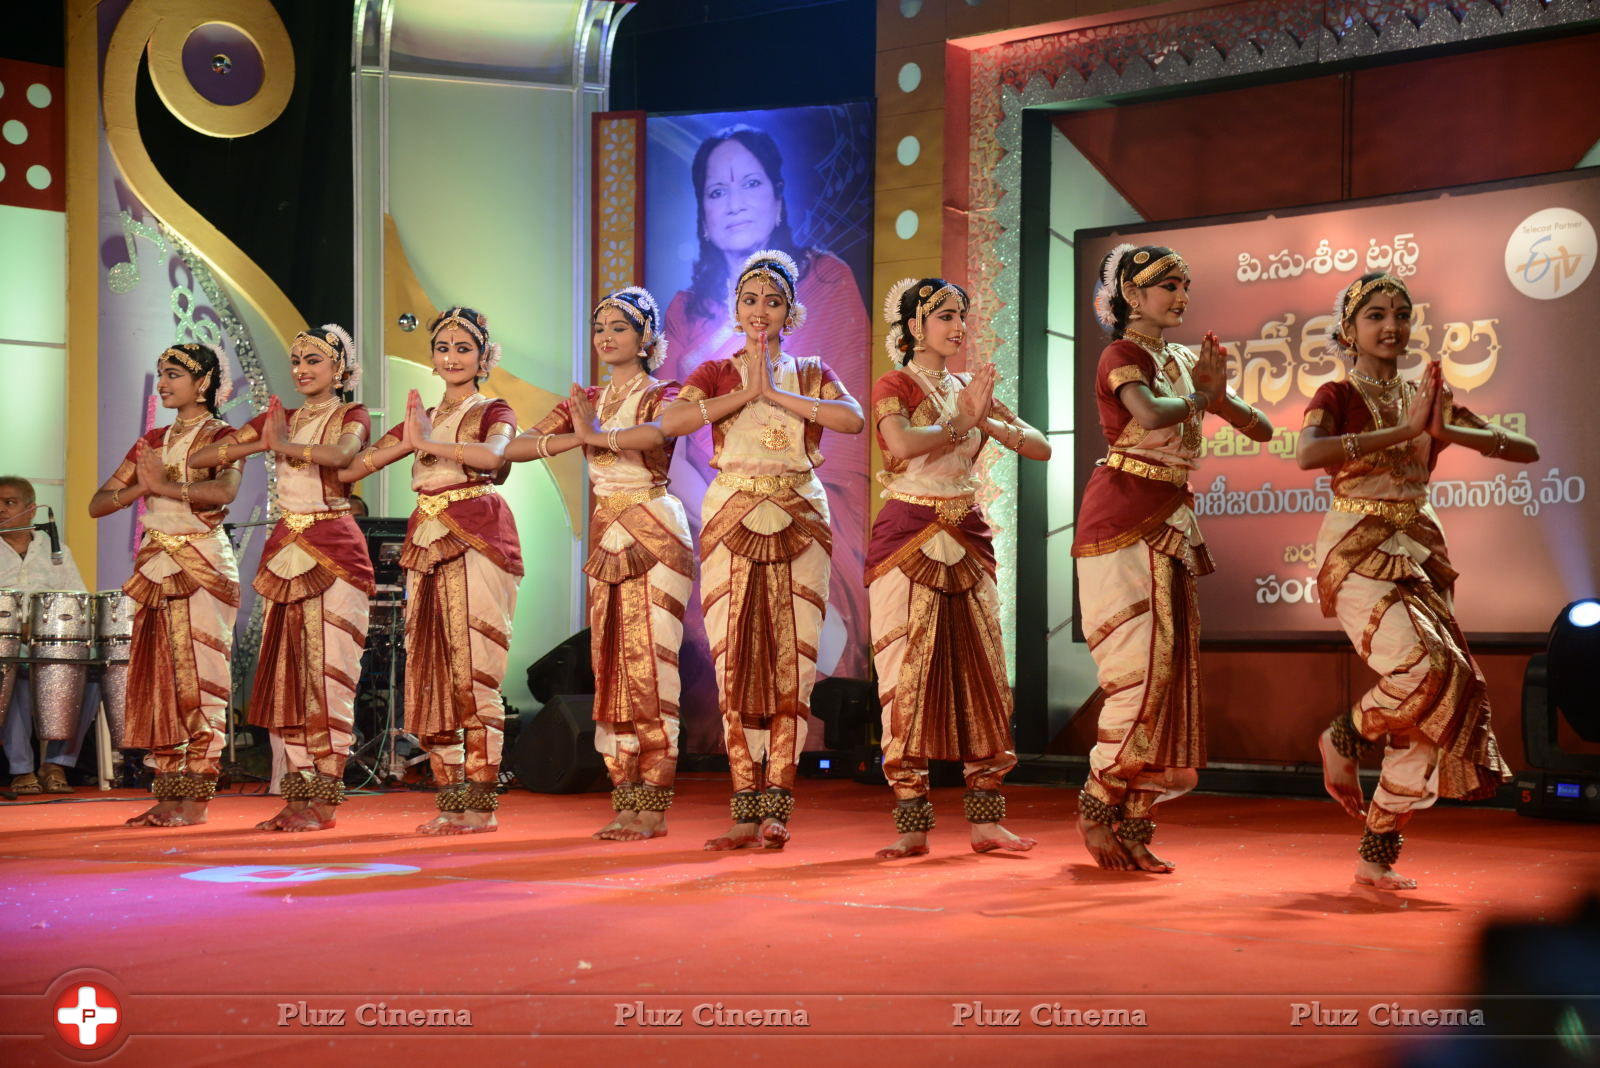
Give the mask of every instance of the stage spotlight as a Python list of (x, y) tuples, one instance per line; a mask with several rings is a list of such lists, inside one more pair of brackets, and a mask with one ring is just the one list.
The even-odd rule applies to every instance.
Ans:
[(1567, 606), (1558, 617), (1551, 630), (1548, 642), (1548, 668), (1550, 699), (1582, 739), (1600, 743), (1600, 689), (1595, 686), (1596, 666), (1600, 661), (1600, 600), (1583, 599)]
[(1566, 614), (1568, 622), (1579, 628), (1588, 628), (1600, 623), (1600, 601), (1590, 599), (1576, 602), (1568, 608)]
[(1559, 743), (1558, 710), (1578, 736), (1587, 742), (1600, 742), (1600, 688), (1595, 685), (1595, 666), (1600, 660), (1600, 601), (1588, 597), (1565, 606), (1555, 619), (1548, 636), (1546, 650), (1531, 657), (1523, 679), (1523, 738), (1527, 757), (1534, 770), (1517, 776), (1517, 811), (1526, 815), (1600, 820), (1600, 756), (1565, 751)]

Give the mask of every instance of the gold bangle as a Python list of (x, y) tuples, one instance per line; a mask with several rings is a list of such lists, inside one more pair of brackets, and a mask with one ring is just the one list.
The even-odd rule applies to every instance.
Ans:
[(818, 414), (820, 410), (821, 399), (819, 398), (814, 400), (812, 408), (807, 418), (807, 422), (816, 422)]
[(372, 456), (372, 450), (363, 451), (360, 458), (367, 470), (369, 474), (375, 474), (376, 472)]
[(190, 493), (190, 482), (182, 482), (180, 485), (180, 497), (182, 502), (187, 506), (191, 506)]
[(702, 426), (710, 425), (711, 421), (705, 400), (700, 398), (697, 402), (703, 421)]
[(1344, 450), (1348, 458), (1353, 461), (1359, 458), (1362, 454), (1361, 446), (1355, 433), (1349, 433), (1341, 436), (1341, 442)]
[(456, 463), (460, 466), (465, 467), (464, 454), (464, 443), (457, 441), (454, 451), (454, 458)]
[(120, 491), (121, 487), (111, 489), (111, 500), (118, 511), (126, 507), (120, 499)]
[(1020, 453), (1021, 448), (1025, 442), (1026, 432), (1020, 425), (1013, 423), (1008, 424), (1015, 435), (1015, 439), (1011, 451)]
[(1250, 410), (1251, 416), (1244, 424), (1234, 426), (1235, 430), (1241, 433), (1246, 433), (1257, 425), (1260, 420), (1260, 411), (1251, 405)]
[(607, 446), (610, 451), (617, 454), (621, 451), (617, 442), (617, 436), (621, 430), (613, 429), (607, 433)]

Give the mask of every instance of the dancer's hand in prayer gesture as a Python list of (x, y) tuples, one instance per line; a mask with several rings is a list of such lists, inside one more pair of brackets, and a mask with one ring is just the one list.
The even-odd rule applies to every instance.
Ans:
[(286, 455), (293, 446), (290, 438), (285, 411), (278, 397), (272, 396), (263, 425), (262, 437), (267, 449), (273, 452)]
[(572, 384), (569, 396), (569, 409), (574, 431), (580, 441), (587, 445), (599, 446), (604, 444), (604, 436), (599, 427), (594, 407), (585, 389), (577, 384)]
[(1208, 331), (1203, 338), (1199, 357), (1190, 377), (1197, 391), (1205, 395), (1207, 402), (1207, 410), (1214, 411), (1226, 395), (1227, 372), (1226, 355), (1220, 342), (1214, 333)]

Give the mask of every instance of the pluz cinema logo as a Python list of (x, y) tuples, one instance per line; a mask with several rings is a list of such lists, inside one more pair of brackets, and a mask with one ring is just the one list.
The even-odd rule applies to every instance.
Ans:
[(1595, 229), (1584, 216), (1568, 208), (1551, 207), (1534, 212), (1514, 228), (1505, 249), (1505, 267), (1508, 279), (1519, 292), (1534, 299), (1551, 300), (1566, 296), (1583, 284), (1593, 268), (1597, 247)]

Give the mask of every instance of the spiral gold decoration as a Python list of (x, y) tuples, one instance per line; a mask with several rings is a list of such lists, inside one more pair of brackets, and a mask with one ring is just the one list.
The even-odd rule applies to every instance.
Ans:
[[(200, 133), (219, 138), (239, 138), (259, 132), (279, 116), (289, 100), (295, 77), (294, 54), (288, 32), (269, 0), (134, 0), (119, 20), (106, 52), (101, 91), (106, 140), (116, 164), (133, 192), (166, 226), (197, 251), (215, 273), (268, 323), (285, 349), (307, 322), (273, 280), (239, 248), (173, 190), (150, 159), (139, 129), (135, 104), (140, 54), (148, 51), (150, 77), (161, 99), (173, 116)], [(260, 52), (264, 73), (262, 84), (254, 96), (239, 105), (220, 105), (205, 99), (192, 87), (182, 67), (182, 46), (195, 29), (210, 23), (223, 23), (246, 35)]]

